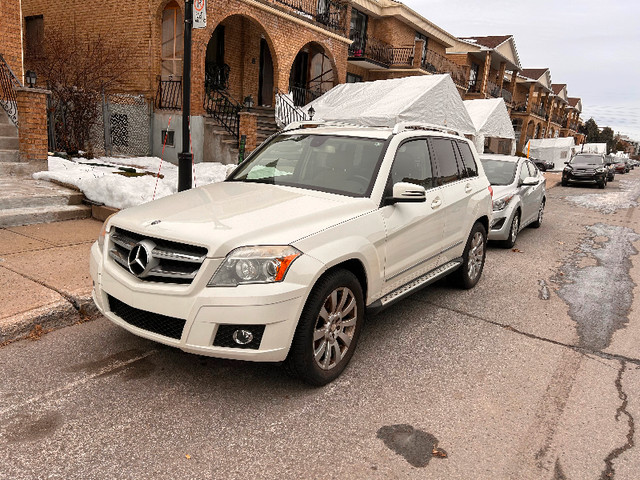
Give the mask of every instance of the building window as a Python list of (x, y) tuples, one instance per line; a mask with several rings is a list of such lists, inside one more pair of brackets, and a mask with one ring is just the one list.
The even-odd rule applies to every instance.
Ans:
[(163, 78), (181, 76), (183, 68), (182, 67), (183, 48), (184, 42), (183, 36), (184, 28), (184, 20), (179, 6), (175, 1), (171, 1), (165, 8), (163, 12), (162, 23), (162, 72), (161, 74)]
[(175, 146), (174, 137), (174, 131), (172, 130), (162, 130), (161, 133), (161, 143), (166, 146), (170, 147), (174, 147)]
[(44, 53), (44, 23), (42, 14), (37, 16), (31, 16), (25, 17), (25, 44), (26, 56), (29, 58), (36, 58), (41, 57)]
[(356, 9), (352, 9), (350, 29), (350, 34), (349, 38), (354, 41), (349, 48), (349, 56), (359, 57), (364, 56), (364, 52), (366, 47), (366, 39), (368, 16)]
[(421, 65), (425, 65), (426, 63), (427, 48), (428, 42), (428, 37), (424, 34), (420, 32), (416, 32), (415, 35), (415, 40), (423, 40), (424, 44), (421, 57)]
[(355, 74), (349, 73), (347, 73), (346, 82), (347, 83), (356, 83), (364, 81), (362, 80), (364, 79), (360, 76)]

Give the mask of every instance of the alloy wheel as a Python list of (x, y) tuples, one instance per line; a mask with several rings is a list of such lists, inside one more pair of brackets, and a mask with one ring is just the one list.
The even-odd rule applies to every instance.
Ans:
[(468, 276), (470, 280), (474, 281), (481, 271), (484, 257), (484, 235), (480, 232), (476, 232), (472, 240), (468, 256)]
[(355, 295), (348, 287), (338, 287), (327, 296), (317, 317), (313, 337), (313, 353), (316, 364), (323, 370), (330, 370), (340, 363), (349, 349), (352, 340), (355, 333), (358, 316), (358, 310)]

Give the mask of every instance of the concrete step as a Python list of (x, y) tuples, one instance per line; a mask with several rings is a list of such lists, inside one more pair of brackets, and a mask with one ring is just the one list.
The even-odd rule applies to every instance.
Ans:
[(69, 191), (69, 193), (62, 194), (60, 193), (43, 191), (29, 195), (13, 195), (0, 197), (0, 210), (11, 209), (33, 208), (52, 207), (64, 207), (72, 205), (82, 205), (83, 194), (79, 192)]
[(4, 162), (17, 162), (19, 159), (19, 151), (16, 149), (0, 149), (0, 164)]
[(15, 149), (15, 150), (19, 149), (19, 141), (17, 136), (13, 137), (7, 136), (0, 136), (0, 150), (11, 150)]
[(4, 109), (0, 107), (0, 125), (10, 125), (15, 127), (4, 110)]
[(18, 138), (18, 131), (16, 127), (12, 124), (8, 123), (9, 124), (0, 124), (0, 136), (5, 137), (9, 137)]
[(20, 161), (16, 162), (6, 162), (0, 161), (0, 177), (5, 176), (25, 176), (29, 177), (37, 171), (43, 170), (35, 165), (25, 162)]
[(4, 227), (44, 223), (66, 220), (89, 218), (91, 215), (91, 207), (86, 205), (68, 205), (66, 206), (36, 207), (24, 208), (4, 209), (0, 210), (0, 227)]

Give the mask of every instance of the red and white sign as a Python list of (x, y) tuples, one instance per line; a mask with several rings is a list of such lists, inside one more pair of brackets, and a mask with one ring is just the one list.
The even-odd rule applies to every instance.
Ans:
[(193, 28), (206, 28), (206, 0), (194, 0), (193, 5)]

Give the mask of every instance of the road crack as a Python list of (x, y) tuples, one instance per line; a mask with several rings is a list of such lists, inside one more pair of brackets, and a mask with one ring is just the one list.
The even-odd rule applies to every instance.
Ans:
[(622, 360), (620, 362), (621, 365), (615, 383), (618, 395), (622, 403), (616, 410), (615, 419), (618, 423), (623, 415), (627, 417), (628, 431), (626, 437), (627, 440), (625, 444), (611, 451), (605, 459), (605, 468), (600, 477), (601, 480), (607, 480), (615, 477), (615, 469), (613, 465), (614, 461), (629, 449), (633, 448), (634, 444), (635, 424), (633, 416), (627, 411), (628, 401), (628, 396), (624, 391), (622, 385), (622, 378), (623, 374), (626, 369), (626, 361)]

